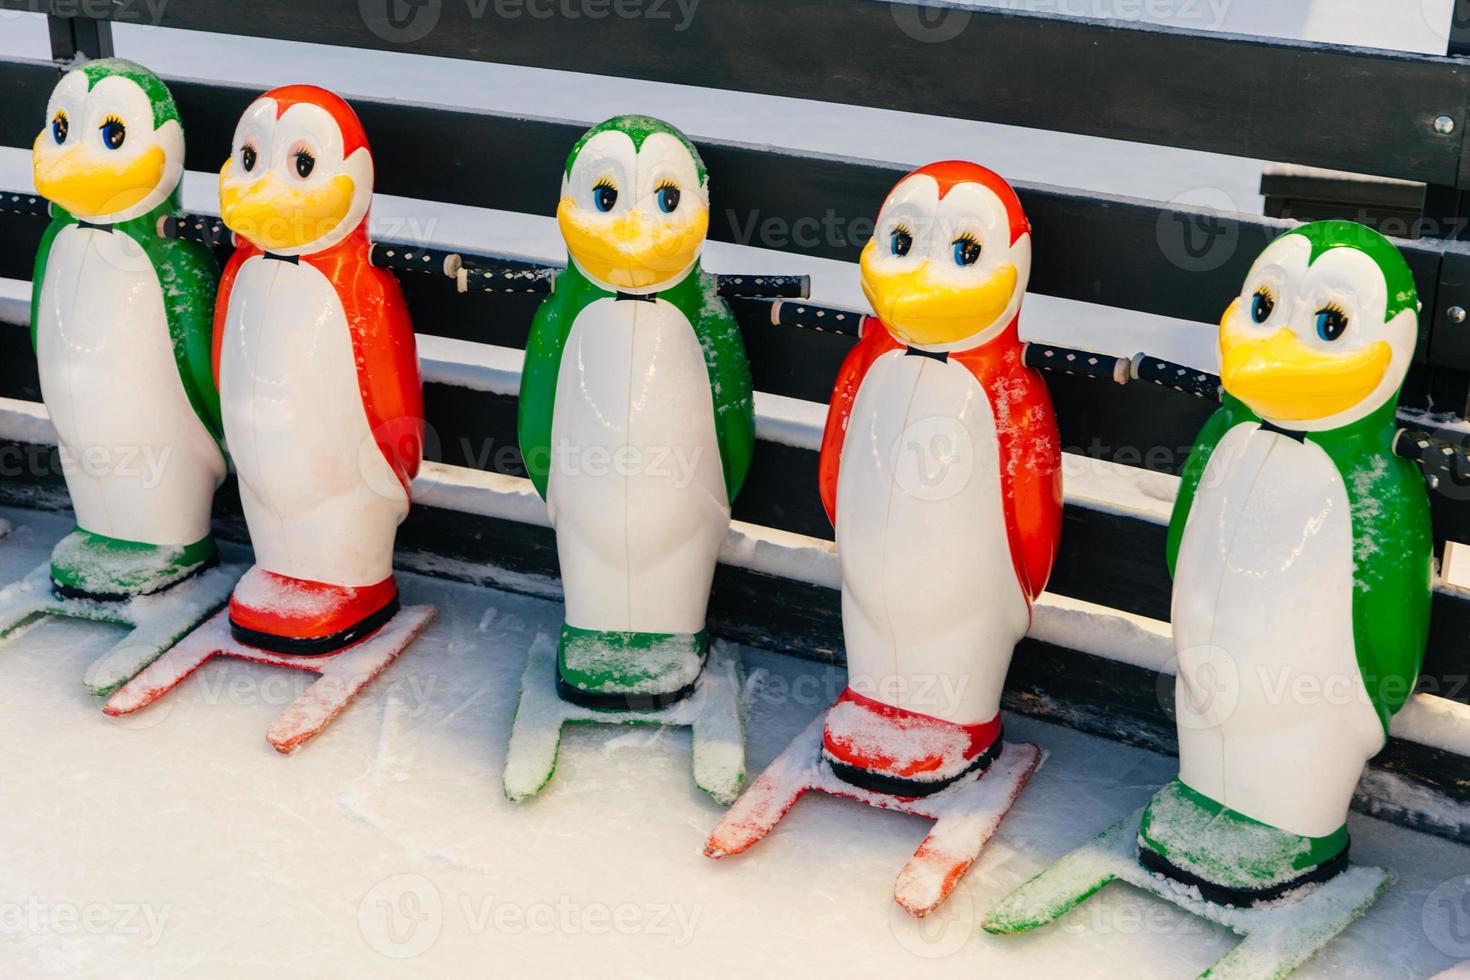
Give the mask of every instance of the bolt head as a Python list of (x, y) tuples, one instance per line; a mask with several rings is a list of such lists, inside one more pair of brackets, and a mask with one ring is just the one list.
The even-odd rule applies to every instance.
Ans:
[(1433, 127), (1436, 133), (1443, 135), (1449, 135), (1455, 130), (1455, 122), (1453, 118), (1447, 115), (1438, 115), (1433, 122)]
[(1447, 317), (1454, 323), (1464, 323), (1467, 318), (1467, 311), (1462, 306), (1454, 305), (1447, 308), (1446, 313)]

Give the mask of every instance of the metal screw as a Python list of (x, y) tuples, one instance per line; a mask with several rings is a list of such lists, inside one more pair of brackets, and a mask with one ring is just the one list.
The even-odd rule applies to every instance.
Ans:
[(1446, 314), (1453, 323), (1464, 323), (1467, 317), (1467, 311), (1461, 306), (1455, 305), (1447, 308)]
[(1453, 118), (1447, 115), (1439, 115), (1433, 121), (1433, 127), (1436, 133), (1443, 135), (1449, 135), (1455, 130), (1455, 122)]

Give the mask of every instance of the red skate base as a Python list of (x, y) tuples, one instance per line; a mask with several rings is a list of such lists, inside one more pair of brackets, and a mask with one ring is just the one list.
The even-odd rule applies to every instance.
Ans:
[(116, 717), (142, 709), (162, 698), (213, 657), (224, 656), (270, 665), (315, 672), (322, 675), (273, 721), (266, 738), (280, 753), (289, 754), (324, 729), (356, 695), (393, 662), (427, 627), (438, 612), (433, 606), (404, 607), (379, 630), (363, 640), (336, 653), (310, 657), (286, 655), (251, 647), (236, 641), (231, 634), (228, 610), (222, 610), (196, 629), (113, 694), (103, 707), (105, 714)]
[(931, 796), (919, 798), (896, 797), (865, 790), (840, 780), (821, 757), (824, 711), (803, 731), (738, 799), (708, 838), (704, 854), (715, 859), (741, 853), (765, 837), (805, 793), (812, 790), (934, 820), (935, 825), (897, 877), (894, 894), (897, 904), (920, 918), (943, 903), (981, 852), (1045, 755), (1030, 743), (1006, 743), (999, 757), (982, 773), (967, 778)]

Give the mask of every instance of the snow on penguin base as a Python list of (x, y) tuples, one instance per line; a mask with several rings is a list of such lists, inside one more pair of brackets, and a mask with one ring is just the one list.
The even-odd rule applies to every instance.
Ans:
[(153, 662), (227, 600), (235, 582), (244, 570), (242, 566), (224, 565), (209, 569), (160, 593), (140, 596), (125, 602), (103, 602), (87, 599), (57, 597), (52, 587), (52, 566), (49, 560), (34, 568), (25, 578), (0, 589), (0, 638), (5, 638), (40, 617), (51, 616), (80, 619), (129, 627), (129, 632), (87, 668), (83, 680), (90, 692), (98, 696), (107, 696)]
[(335, 653), (314, 657), (284, 655), (248, 646), (232, 639), (228, 611), (218, 613), (115, 693), (104, 706), (104, 713), (115, 718), (149, 706), (174, 689), (209, 660), (220, 655), (271, 665), (316, 672), (322, 676), (274, 719), (266, 738), (282, 754), (290, 754), (326, 727), (362, 689), (374, 680), (425, 630), (438, 612), (432, 605), (406, 607), (370, 636)]
[(1269, 980), (1287, 975), (1318, 952), (1330, 940), (1366, 912), (1395, 879), (1387, 868), (1354, 865), (1325, 883), (1305, 887), (1274, 901), (1250, 907), (1226, 906), (1203, 900), (1197, 889), (1145, 869), (1136, 859), (1142, 808), (1067, 855), (1002, 900), (985, 916), (981, 927), (993, 934), (1015, 934), (1046, 925), (1073, 909), (1114, 880), (1123, 881), (1245, 937), (1241, 943), (1199, 976), (1218, 980)]
[(894, 887), (895, 901), (913, 916), (922, 917), (942, 905), (984, 848), (1034, 772), (1043, 764), (1045, 752), (1030, 743), (1006, 743), (1000, 756), (985, 771), (929, 796), (915, 799), (870, 792), (839, 779), (821, 754), (825, 713), (813, 720), (736, 802), (707, 840), (705, 855), (716, 859), (742, 853), (764, 838), (807, 791), (812, 790), (930, 819), (937, 822), (900, 873)]

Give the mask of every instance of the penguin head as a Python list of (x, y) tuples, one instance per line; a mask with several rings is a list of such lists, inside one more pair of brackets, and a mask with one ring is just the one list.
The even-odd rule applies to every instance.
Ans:
[(1399, 251), (1377, 231), (1349, 221), (1319, 221), (1295, 229), (1274, 240), (1255, 261), (1241, 291), (1222, 317), (1218, 334), (1222, 384), (1228, 391), (1269, 422), (1298, 430), (1323, 431), (1358, 421), (1397, 395), (1417, 342), (1418, 301), (1411, 273)]
[(362, 125), (349, 105), (338, 96), (317, 86), (296, 85), (270, 90), (250, 104), (237, 126), (230, 156), (220, 171), (219, 184), (222, 220), (229, 228), (263, 250), (284, 255), (311, 254), (331, 247), (365, 226), (373, 192), (374, 172), (372, 157)]
[(184, 139), (176, 106), (165, 84), (155, 75), (135, 63), (120, 59), (95, 60), (66, 73), (54, 88), (48, 104), (46, 125), (33, 144), (34, 180), (39, 193), (73, 215), (97, 223), (117, 223), (141, 216), (175, 194), (184, 171)]
[(697, 151), (682, 133), (665, 123), (648, 117), (629, 115), (607, 120), (582, 135), (566, 162), (557, 217), (573, 263), (599, 286), (622, 291), (650, 291), (675, 283), (695, 264), (704, 243), (709, 221), (707, 174)]
[(879, 213), (873, 237), (863, 249), (860, 260), (862, 287), (875, 313), (896, 337), (911, 345), (953, 349), (983, 344), (1008, 326), (1018, 311), (1029, 279), (1031, 256), (1030, 224), (1012, 187), (996, 173), (970, 162), (950, 161), (927, 165), (905, 176), (890, 192)]

